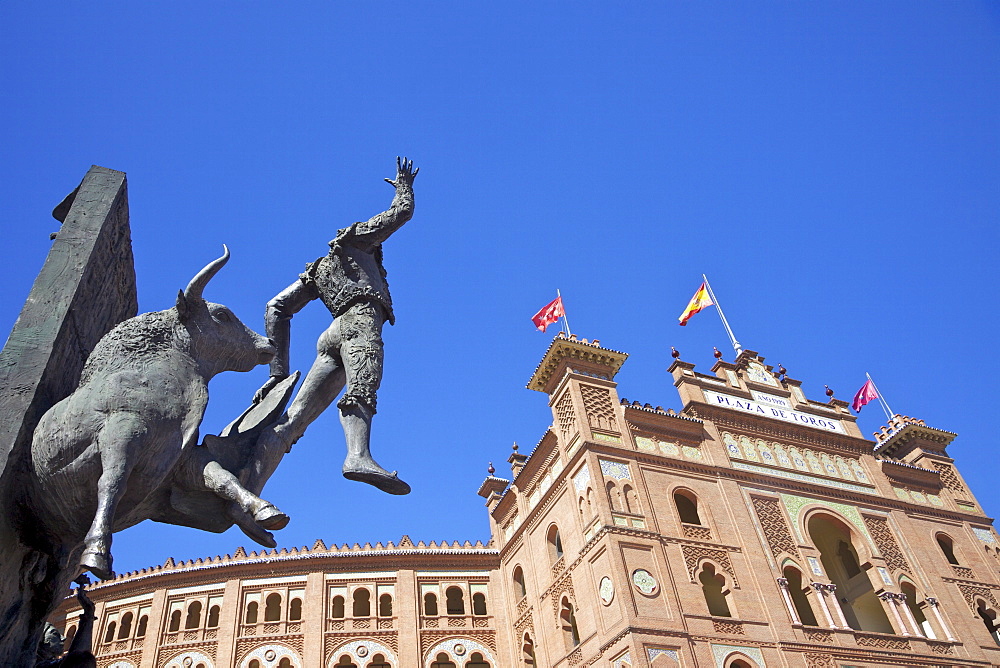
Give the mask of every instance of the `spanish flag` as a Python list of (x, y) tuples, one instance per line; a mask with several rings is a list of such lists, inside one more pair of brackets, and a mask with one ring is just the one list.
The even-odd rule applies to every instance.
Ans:
[(693, 315), (714, 304), (710, 297), (706, 285), (704, 281), (700, 286), (679, 318), (680, 326), (685, 326), (687, 322)]

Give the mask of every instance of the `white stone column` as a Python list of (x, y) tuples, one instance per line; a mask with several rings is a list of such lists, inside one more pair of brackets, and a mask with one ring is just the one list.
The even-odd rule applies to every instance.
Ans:
[(817, 593), (817, 597), (819, 601), (829, 628), (838, 628), (834, 622), (827, 604), (824, 590), (825, 584), (817, 582), (812, 582), (811, 585)]
[(926, 600), (940, 626), (940, 628), (949, 642), (956, 642), (956, 640), (951, 633), (940, 612), (937, 599), (932, 597), (927, 597)]
[(896, 629), (898, 633), (904, 636), (908, 636), (912, 635), (907, 630), (898, 611), (896, 595), (891, 592), (884, 592), (878, 596), (885, 607), (889, 608), (896, 622)]
[(847, 630), (851, 628), (847, 622), (839, 599), (836, 593), (837, 585), (831, 583), (824, 585), (825, 592), (828, 592), (833, 602), (833, 607), (841, 626), (839, 627)]
[(800, 624), (802, 623), (798, 616), (789, 592), (787, 578), (779, 577), (777, 581), (787, 608), (792, 618), (794, 624)]
[(905, 614), (905, 616), (914, 632), (914, 635), (926, 637), (924, 631), (917, 622), (908, 604), (905, 593), (899, 593), (895, 595)]

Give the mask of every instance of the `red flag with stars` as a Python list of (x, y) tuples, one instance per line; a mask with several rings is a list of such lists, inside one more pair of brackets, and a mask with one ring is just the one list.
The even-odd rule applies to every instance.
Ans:
[(565, 316), (561, 295), (537, 312), (531, 319), (535, 326), (540, 331), (545, 332), (548, 325), (555, 323), (561, 317)]
[(879, 398), (879, 395), (872, 380), (868, 379), (855, 395), (852, 404), (852, 409), (856, 412), (860, 412), (861, 408), (873, 400)]

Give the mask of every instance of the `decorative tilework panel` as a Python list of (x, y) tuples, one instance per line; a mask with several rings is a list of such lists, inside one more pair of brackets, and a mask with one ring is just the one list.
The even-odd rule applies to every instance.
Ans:
[(673, 660), (679, 667), (680, 663), (679, 653), (678, 650), (661, 648), (647, 647), (646, 649), (648, 661), (651, 663), (659, 657), (666, 656)]
[(860, 532), (874, 546), (873, 542), (857, 508), (849, 505), (822, 500), (785, 494), (780, 494), (781, 498), (792, 520), (795, 532), (801, 542), (805, 542), (801, 532), (799, 517), (801, 511), (806, 505), (817, 504), (835, 510), (854, 525)]
[(713, 657), (717, 668), (724, 668), (724, 663), (727, 657), (735, 652), (741, 653), (752, 659), (762, 668), (766, 668), (760, 648), (751, 646), (743, 646), (716, 644), (712, 642), (711, 646)]
[(460, 666), (465, 664), (473, 652), (479, 652), (493, 666), (499, 665), (488, 647), (477, 641), (470, 638), (451, 638), (436, 644), (427, 651), (424, 659), (426, 668), (430, 667), (439, 653), (445, 652), (455, 664)]
[(825, 479), (806, 474), (774, 468), (740, 462), (733, 462), (731, 466), (735, 469), (752, 472), (775, 477), (789, 479), (829, 487), (869, 494), (873, 492), (872, 488), (836, 480)]
[(602, 473), (606, 476), (619, 480), (627, 479), (632, 480), (629, 467), (625, 463), (607, 460), (598, 459)]
[(975, 528), (975, 526), (972, 530), (978, 539), (984, 543), (989, 544), (995, 544), (996, 540), (991, 530), (980, 528)]
[(625, 653), (615, 658), (612, 662), (612, 668), (630, 668), (632, 664), (631, 657), (629, 652), (625, 652)]
[[(810, 449), (802, 449), (764, 440), (760, 438), (752, 439), (748, 436), (724, 431), (721, 436), (730, 458), (764, 463), (763, 464), (788, 470), (795, 469), (801, 471), (841, 479), (853, 484), (856, 480), (870, 486), (870, 481), (863, 471), (859, 460), (822, 452), (818, 454)], [(771, 475), (789, 478), (791, 477), (775, 472)], [(872, 490), (856, 487), (856, 489), (870, 493)], [(829, 483), (830, 486), (840, 486), (835, 483)], [(820, 484), (829, 484), (824, 482), (814, 481)]]
[(591, 480), (589, 468), (585, 463), (578, 473), (574, 476), (573, 480), (574, 486), (577, 492), (584, 492)]

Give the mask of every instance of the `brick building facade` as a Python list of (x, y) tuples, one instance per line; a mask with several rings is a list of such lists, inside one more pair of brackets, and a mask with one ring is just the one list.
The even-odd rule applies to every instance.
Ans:
[[(95, 640), (99, 668), (287, 668), (305, 666), (375, 668), (503, 668), (517, 666), (668, 666), (730, 668), (1000, 665), (997, 628), (1000, 541), (945, 450), (956, 435), (898, 415), (871, 441), (862, 437), (845, 401), (809, 401), (797, 381), (776, 372), (751, 350), (742, 352), (733, 363), (718, 361), (707, 375), (677, 358), (669, 369), (684, 405), (680, 413), (619, 398), (614, 376), (628, 355), (559, 334), (531, 378), (529, 388), (547, 394), (554, 421), (530, 455), (511, 454), (512, 481), (490, 474), (479, 490), (489, 509), (492, 538), (489, 544), (396, 544), (329, 548), (319, 541), (310, 549), (233, 555), (148, 569), (90, 587), (99, 609)], [(69, 633), (77, 616), (66, 608)]]

